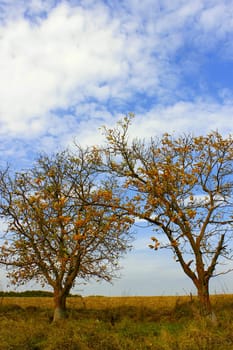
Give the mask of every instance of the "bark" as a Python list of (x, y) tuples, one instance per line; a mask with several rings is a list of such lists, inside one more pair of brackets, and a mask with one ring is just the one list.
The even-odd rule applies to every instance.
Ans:
[(209, 295), (208, 287), (209, 286), (202, 283), (201, 283), (198, 289), (198, 296), (200, 304), (202, 314), (205, 315), (207, 315), (211, 313), (212, 312), (212, 308)]
[(53, 322), (56, 322), (65, 318), (66, 318), (66, 295), (60, 290), (55, 290), (54, 293), (54, 311)]
[(209, 281), (198, 281), (197, 289), (198, 291), (198, 299), (199, 299), (201, 315), (210, 319), (212, 322), (216, 322), (216, 317), (212, 309), (209, 292)]

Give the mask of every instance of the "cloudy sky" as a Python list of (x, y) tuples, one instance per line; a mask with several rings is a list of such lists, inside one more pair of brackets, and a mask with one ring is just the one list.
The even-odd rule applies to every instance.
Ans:
[[(225, 135), (233, 132), (233, 0), (58, 0), (0, 0), (0, 148), (1, 154), (0, 165), (9, 162), (16, 168), (28, 166), (37, 153), (45, 150), (49, 152), (67, 147), (75, 137), (80, 144), (87, 145), (103, 142), (99, 127), (103, 125), (113, 126), (119, 118), (131, 111), (137, 115), (131, 128), (131, 135), (143, 137), (159, 135), (166, 131), (178, 134), (185, 132), (203, 134), (216, 129)], [(135, 243), (135, 249), (123, 261), (122, 279), (116, 282), (113, 286), (92, 284), (81, 288), (84, 294), (129, 295), (180, 294), (188, 293), (194, 288), (171, 257), (163, 252), (153, 253), (147, 248), (150, 234), (147, 230), (138, 230), (138, 237)], [(232, 274), (212, 281), (212, 291), (233, 292)]]

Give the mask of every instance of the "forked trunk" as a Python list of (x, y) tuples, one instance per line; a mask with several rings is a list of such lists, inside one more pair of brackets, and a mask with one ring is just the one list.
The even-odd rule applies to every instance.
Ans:
[(54, 309), (53, 322), (59, 321), (60, 320), (66, 318), (66, 295), (60, 291), (58, 290), (57, 292), (55, 289), (54, 294)]

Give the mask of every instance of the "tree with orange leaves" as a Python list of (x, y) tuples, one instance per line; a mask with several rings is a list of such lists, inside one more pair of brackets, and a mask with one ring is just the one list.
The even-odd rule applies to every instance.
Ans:
[(209, 282), (212, 277), (221, 272), (219, 269), (216, 273), (216, 265), (225, 257), (231, 257), (229, 241), (232, 237), (233, 225), (233, 141), (231, 136), (224, 138), (217, 132), (213, 132), (205, 136), (196, 137), (188, 135), (176, 138), (166, 134), (159, 138), (154, 138), (147, 142), (136, 139), (129, 143), (128, 138), (128, 133), (131, 117), (127, 117), (119, 122), (117, 127), (113, 129), (103, 128), (108, 144), (105, 151), (105, 170), (120, 178), (121, 187), (123, 181), (130, 200), (120, 205), (126, 209), (129, 208), (129, 214), (147, 221), (159, 233), (166, 237), (167, 242), (162, 244), (158, 237), (152, 237), (150, 248), (157, 250), (159, 248), (170, 248), (174, 253), (177, 262), (179, 262), (184, 272), (192, 281), (197, 289), (202, 315), (213, 315), (209, 295)]
[(0, 215), (7, 223), (7, 229), (4, 235), (5, 243), (1, 246), (0, 257), (0, 262), (8, 267), (8, 275), (13, 283), (20, 284), (33, 279), (42, 284), (49, 284), (54, 289), (54, 303), (55, 307), (54, 316), (55, 321), (65, 316), (66, 308), (66, 299), (76, 280), (88, 280), (92, 278), (109, 281), (115, 276), (119, 268), (118, 264), (120, 256), (125, 253), (130, 246), (131, 236), (129, 232), (133, 220), (126, 212), (119, 209), (112, 210), (112, 206), (118, 207), (120, 193), (114, 189), (114, 184), (103, 179), (95, 169), (99, 160), (94, 151), (79, 147), (75, 157), (67, 152), (59, 153), (53, 156), (41, 155), (31, 169), (11, 175), (9, 170), (1, 174), (0, 183)]

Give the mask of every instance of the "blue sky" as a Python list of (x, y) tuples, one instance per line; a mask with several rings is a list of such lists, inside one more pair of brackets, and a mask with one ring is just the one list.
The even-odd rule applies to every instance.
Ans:
[[(160, 135), (164, 132), (203, 134), (216, 129), (225, 136), (233, 132), (233, 0), (105, 0), (16, 0), (0, 0), (0, 137), (1, 165), (8, 161), (16, 168), (29, 166), (38, 152), (44, 151), (51, 152), (71, 145), (75, 137), (83, 146), (103, 142), (99, 126), (104, 125), (113, 126), (119, 118), (132, 111), (136, 116), (130, 131), (132, 136), (145, 137)], [(138, 229), (138, 237), (135, 243), (135, 248), (122, 262), (122, 278), (112, 286), (91, 284), (81, 288), (85, 294), (128, 295), (179, 294), (189, 293), (193, 287), (169, 254), (162, 252), (152, 253), (148, 248), (150, 232)], [(213, 280), (211, 287), (213, 292), (233, 292), (232, 274)]]

